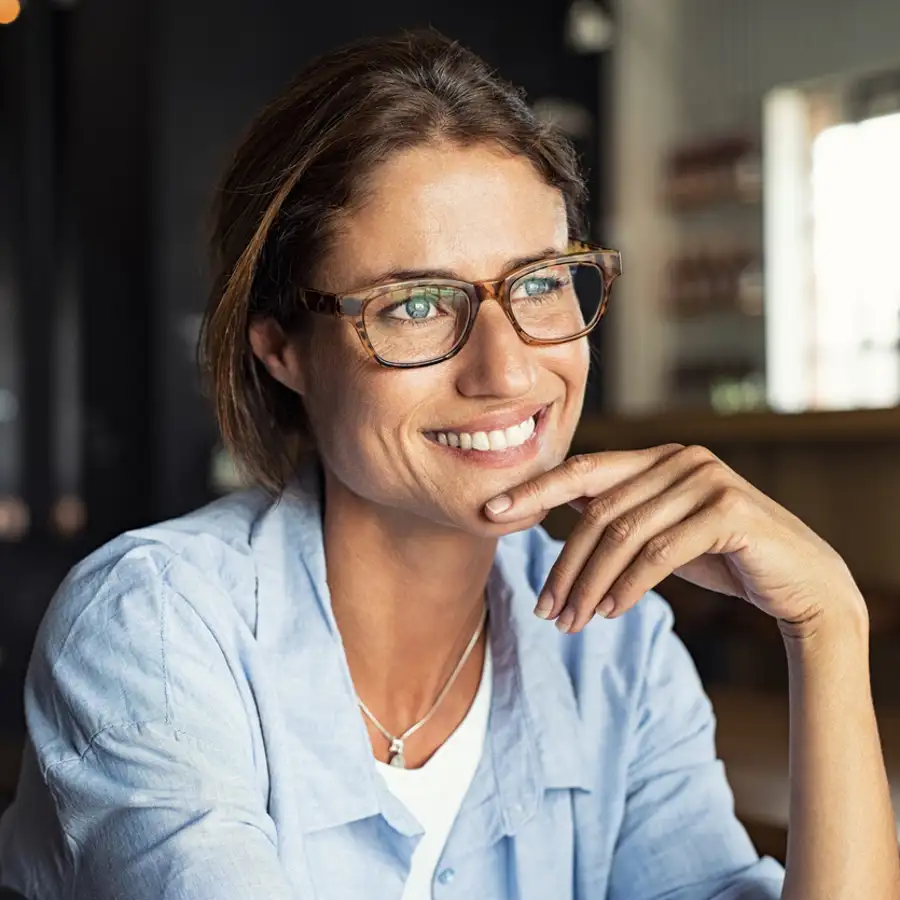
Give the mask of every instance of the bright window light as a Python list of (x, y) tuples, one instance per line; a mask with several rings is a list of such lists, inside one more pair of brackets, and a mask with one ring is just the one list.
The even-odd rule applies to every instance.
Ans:
[(813, 329), (810, 365), (812, 370), (810, 408), (844, 408), (892, 406), (900, 403), (900, 212), (900, 113), (824, 129), (812, 144), (812, 180)]

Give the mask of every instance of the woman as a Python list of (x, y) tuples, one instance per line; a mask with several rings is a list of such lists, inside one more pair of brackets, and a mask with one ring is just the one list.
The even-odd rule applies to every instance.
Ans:
[[(586, 333), (600, 320), (620, 265), (617, 253), (577, 244), (583, 189), (571, 149), (475, 57), (432, 32), (357, 44), (317, 60), (256, 122), (234, 159), (219, 194), (215, 238), (220, 268), (202, 340), (224, 438), (259, 486), (177, 520), (124, 535), (78, 566), (56, 597), (38, 638), (27, 686), (29, 743), (17, 802), (3, 823), (2, 877), (29, 898), (220, 900), (224, 898), (613, 898), (619, 900), (737, 900), (900, 897), (894, 823), (869, 690), (866, 609), (846, 565), (828, 545), (703, 449), (675, 446), (565, 458), (582, 406), (589, 361)], [(753, 604), (779, 622), (791, 672), (792, 825), (787, 873), (756, 854), (738, 822), (714, 748), (712, 711), (654, 585), (671, 573)], [(547, 510), (568, 502), (583, 514), (563, 547), (537, 527)]]

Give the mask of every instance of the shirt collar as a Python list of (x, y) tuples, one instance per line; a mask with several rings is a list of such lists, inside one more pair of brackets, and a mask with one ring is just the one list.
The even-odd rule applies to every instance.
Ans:
[[(284, 718), (290, 745), (283, 750), (292, 756), (287, 764), (300, 780), (299, 795), (305, 798), (300, 825), (308, 833), (380, 814), (398, 831), (409, 836), (422, 833), (415, 820), (387, 788), (372, 762), (371, 750), (333, 612), (327, 582), (321, 519), (321, 483), (318, 465), (306, 467), (287, 492), (260, 517), (251, 539), (258, 577), (257, 640), (263, 650), (278, 660), (269, 670), (275, 673), (279, 710), (269, 712)], [(532, 616), (536, 593), (528, 581), (529, 561), (523, 534), (501, 539), (488, 590), (494, 677), (487, 760), (495, 778), (482, 780), (482, 791), (498, 796), (502, 829), (510, 834), (535, 811), (543, 789), (566, 788), (590, 789), (591, 780), (580, 740), (581, 725), (572, 680), (560, 655), (559, 640), (564, 639), (551, 625)]]

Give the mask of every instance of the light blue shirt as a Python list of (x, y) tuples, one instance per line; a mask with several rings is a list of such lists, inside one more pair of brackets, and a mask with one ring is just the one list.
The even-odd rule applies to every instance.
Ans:
[[(399, 900), (421, 828), (377, 773), (328, 596), (317, 473), (311, 468), (282, 502), (273, 505), (260, 491), (237, 493), (183, 518), (122, 535), (78, 565), (58, 592), (40, 629), (26, 684), (28, 742), (17, 800), (0, 823), (1, 882), (37, 900)], [(772, 859), (759, 859), (733, 812), (732, 797), (714, 750), (714, 720), (691, 660), (672, 630), (670, 608), (654, 593), (619, 620), (594, 620), (580, 635), (564, 636), (532, 614), (537, 593), (561, 547), (538, 528), (501, 539), (489, 588), (493, 695), (484, 753), (434, 875), (434, 900), (769, 900), (780, 897), (783, 872)]]

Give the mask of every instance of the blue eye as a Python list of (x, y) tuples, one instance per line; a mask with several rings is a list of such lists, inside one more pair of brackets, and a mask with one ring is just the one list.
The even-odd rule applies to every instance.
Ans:
[(549, 277), (536, 277), (528, 278), (523, 284), (527, 296), (536, 296), (556, 289), (557, 285), (557, 280)]
[(390, 290), (378, 297), (375, 305), (368, 309), (369, 322), (376, 317), (389, 324), (421, 327), (436, 325), (439, 321), (456, 319), (465, 308), (466, 296), (453, 288), (436, 285), (427, 285)]
[(409, 318), (414, 319), (418, 319), (427, 318), (432, 308), (431, 302), (426, 298), (422, 296), (417, 296), (409, 299), (404, 305), (404, 309)]

